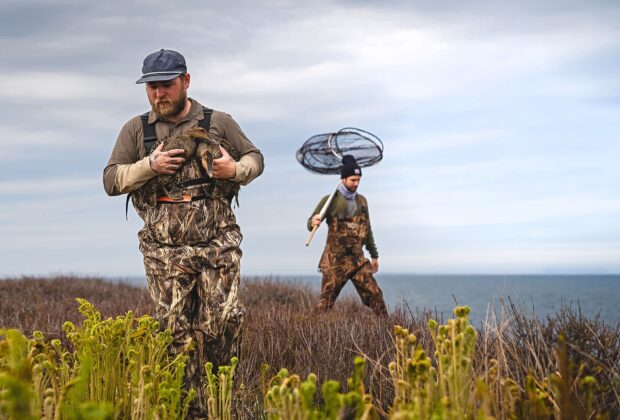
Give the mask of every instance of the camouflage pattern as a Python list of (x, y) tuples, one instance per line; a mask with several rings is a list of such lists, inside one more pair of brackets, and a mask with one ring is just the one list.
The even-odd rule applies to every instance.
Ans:
[(382, 292), (373, 275), (370, 262), (364, 255), (362, 247), (366, 239), (370, 224), (364, 200), (361, 211), (350, 218), (341, 218), (335, 217), (330, 220), (326, 246), (319, 264), (319, 268), (323, 275), (321, 291), (317, 309), (324, 311), (332, 308), (340, 292), (350, 278), (351, 279), (364, 305), (369, 306), (377, 315), (388, 315)]
[(176, 200), (181, 199), (187, 188), (181, 188), (177, 185), (181, 182), (199, 178), (206, 179), (207, 187), (202, 193), (227, 199), (230, 203), (233, 198), (237, 198), (240, 187), (238, 183), (232, 180), (211, 180), (213, 160), (222, 157), (221, 146), (227, 151), (233, 160), (238, 161), (240, 157), (239, 152), (224, 139), (219, 142), (211, 138), (204, 129), (199, 127), (193, 127), (174, 137), (160, 140), (155, 144), (154, 148), (164, 142), (163, 151), (182, 148), (185, 152), (180, 155), (186, 159), (185, 165), (173, 175), (161, 174), (151, 179), (134, 193), (141, 196), (138, 205), (145, 204), (151, 207), (156, 207), (158, 197), (167, 196)]
[[(210, 141), (208, 134), (202, 127), (193, 127), (170, 139), (163, 139), (164, 145), (162, 149), (163, 152), (175, 149), (181, 149), (185, 152), (177, 156), (182, 157), (187, 161), (196, 155), (198, 143), (202, 144)], [(177, 200), (182, 199), (182, 189), (176, 184), (180, 181), (175, 173), (174, 175), (161, 174), (150, 181), (153, 186), (154, 193), (151, 197), (153, 206), (158, 195), (165, 195)], [(217, 151), (221, 153), (216, 143)], [(208, 172), (209, 177), (212, 172)]]
[[(221, 150), (219, 149), (219, 145), (226, 150), (233, 160), (238, 161), (241, 157), (240, 153), (229, 143), (224, 139), (222, 139), (217, 146), (217, 150), (213, 150), (212, 145), (214, 143), (203, 143), (199, 145), (197, 151), (205, 167), (210, 163), (212, 166), (212, 159), (216, 159), (222, 156)], [(212, 183), (211, 195), (225, 199), (231, 204), (234, 197), (238, 207), (238, 196), (241, 185), (233, 180), (215, 180), (213, 184)]]
[[(227, 185), (223, 182), (218, 181), (205, 185), (193, 186), (183, 190), (183, 194), (192, 196), (207, 195), (207, 198), (189, 202), (169, 203), (156, 202), (152, 205), (154, 189), (147, 184), (136, 190), (132, 196), (133, 203), (145, 226), (139, 231), (140, 249), (143, 254), (149, 292), (157, 307), (157, 316), (163, 327), (172, 329), (174, 339), (171, 350), (173, 354), (185, 352), (190, 356), (186, 369), (185, 384), (194, 388), (199, 392), (192, 410), (204, 414), (206, 403), (202, 390), (201, 380), (205, 377), (204, 367), (207, 361), (212, 361), (215, 371), (219, 365), (229, 364), (231, 357), (239, 354), (241, 331), (244, 309), (238, 299), (240, 276), (239, 266), (242, 253), (239, 247), (242, 236), (224, 189), (216, 184)], [(173, 177), (179, 182), (199, 178), (203, 172), (198, 159), (192, 155)]]

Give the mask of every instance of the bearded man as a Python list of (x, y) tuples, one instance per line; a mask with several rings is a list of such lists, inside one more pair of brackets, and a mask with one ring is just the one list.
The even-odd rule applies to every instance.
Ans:
[[(172, 353), (186, 352), (189, 356), (185, 374), (185, 385), (196, 389), (198, 395), (192, 407), (192, 416), (206, 417), (206, 402), (200, 381), (205, 377), (204, 366), (207, 361), (213, 362), (215, 371), (219, 365), (229, 364), (231, 357), (239, 354), (241, 326), (244, 310), (238, 298), (242, 236), (231, 207), (231, 196), (220, 192), (225, 190), (217, 185), (235, 183), (245, 186), (263, 172), (263, 157), (229, 114), (209, 109), (187, 96), (190, 78), (184, 57), (176, 51), (162, 49), (149, 55), (144, 59), (141, 77), (136, 83), (145, 85), (152, 111), (130, 119), (122, 128), (103, 174), (104, 188), (108, 195), (130, 194), (134, 207), (145, 223), (138, 235), (150, 294), (157, 306), (157, 316), (164, 328), (170, 328), (173, 334)], [(208, 172), (203, 166), (205, 156), (191, 155), (183, 157), (184, 149), (165, 150), (165, 142), (197, 128), (204, 128), (202, 140), (206, 138), (220, 145), (221, 157), (213, 160)], [(182, 194), (174, 198), (159, 194), (153, 199), (152, 181), (157, 177), (172, 177)]]
[[(341, 183), (325, 214), (328, 226), (326, 245), (319, 264), (319, 269), (322, 273), (322, 285), (317, 310), (324, 311), (331, 309), (340, 292), (350, 278), (351, 279), (364, 305), (369, 306), (377, 315), (388, 315), (382, 292), (373, 275), (379, 270), (378, 253), (370, 223), (367, 199), (357, 192), (361, 180), (362, 172), (353, 156), (345, 155), (342, 159)], [(330, 196), (325, 196), (318, 204), (307, 222), (307, 228), (311, 231), (321, 223), (320, 211)], [(367, 249), (371, 257), (370, 261), (364, 256), (363, 247)]]

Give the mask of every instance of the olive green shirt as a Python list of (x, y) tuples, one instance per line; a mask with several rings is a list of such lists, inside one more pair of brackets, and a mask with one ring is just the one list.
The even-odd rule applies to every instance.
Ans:
[[(158, 174), (151, 169), (144, 145), (143, 123), (138, 115), (127, 122), (121, 129), (107, 165), (104, 170), (103, 177), (104, 188), (108, 195), (117, 195), (130, 192), (138, 188)], [(225, 139), (238, 151), (241, 156), (240, 160), (235, 163), (236, 174), (234, 180), (245, 186), (262, 173), (264, 166), (263, 155), (244, 134), (238, 125), (229, 114), (214, 110), (211, 116), (209, 135), (216, 140)], [(159, 119), (153, 111), (150, 112), (148, 122), (155, 123), (155, 131), (158, 139), (175, 136), (190, 128), (198, 126), (198, 122), (204, 118), (203, 106), (195, 100), (190, 99), (192, 105), (187, 116), (177, 123), (172, 123)]]
[[(334, 218), (342, 218), (347, 217), (347, 209), (346, 200), (340, 192), (337, 191), (326, 213), (325, 217), (328, 225), (331, 224)], [(368, 234), (364, 244), (370, 255), (374, 259), (379, 257), (372, 230), (369, 222)], [(310, 232), (312, 229), (312, 224), (311, 220), (314, 215), (319, 214), (324, 205), (330, 196), (328, 195), (322, 198), (311, 215), (307, 222), (307, 227)], [(364, 197), (359, 194), (356, 195), (357, 207), (355, 214), (359, 214), (361, 211), (360, 197)]]

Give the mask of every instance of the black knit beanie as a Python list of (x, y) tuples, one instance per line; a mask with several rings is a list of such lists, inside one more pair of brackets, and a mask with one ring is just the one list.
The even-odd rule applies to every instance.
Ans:
[(341, 179), (347, 178), (347, 177), (355, 175), (360, 176), (362, 175), (361, 169), (358, 165), (355, 159), (352, 155), (345, 155), (342, 159)]

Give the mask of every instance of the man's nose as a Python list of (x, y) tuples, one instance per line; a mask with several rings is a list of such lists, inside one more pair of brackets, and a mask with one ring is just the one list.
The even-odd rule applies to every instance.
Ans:
[(166, 92), (166, 89), (164, 87), (160, 86), (159, 85), (156, 89), (156, 96), (159, 97), (165, 96)]

